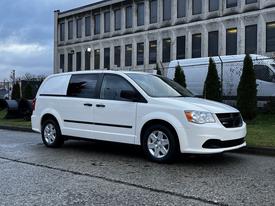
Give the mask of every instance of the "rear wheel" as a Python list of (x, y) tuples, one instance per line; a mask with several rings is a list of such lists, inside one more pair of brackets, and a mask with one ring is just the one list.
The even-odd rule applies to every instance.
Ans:
[(61, 133), (60, 128), (58, 124), (55, 120), (49, 119), (47, 120), (45, 120), (42, 125), (42, 129), (41, 133), (43, 142), (47, 147), (55, 148), (63, 146), (64, 140)]
[(164, 162), (170, 162), (174, 160), (175, 160), (179, 150), (178, 143), (176, 138), (177, 138), (173, 133), (170, 128), (167, 127), (162, 125), (154, 125), (150, 127), (144, 132), (144, 134), (142, 140), (142, 145), (144, 152), (150, 160), (161, 163)]

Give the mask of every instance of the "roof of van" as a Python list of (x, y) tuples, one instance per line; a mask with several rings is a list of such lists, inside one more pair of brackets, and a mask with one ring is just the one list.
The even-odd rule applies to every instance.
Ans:
[(101, 73), (118, 74), (126, 74), (130, 73), (143, 74), (151, 74), (149, 73), (138, 71), (125, 71), (119, 70), (121, 71), (107, 70), (90, 70), (88, 71), (81, 71), (67, 72), (55, 74), (49, 75), (52, 76), (61, 76), (65, 75), (80, 74), (84, 74), (97, 73)]
[[(203, 57), (201, 58), (183, 59), (175, 60), (170, 62), (169, 66), (174, 66), (178, 64), (185, 65), (193, 65), (208, 64), (209, 62), (209, 58), (211, 57)], [(221, 63), (221, 59), (223, 63), (234, 62), (243, 62), (245, 55), (244, 54), (240, 55), (236, 55), (220, 56), (215, 56), (211, 58), (217, 63)], [(261, 55), (252, 54), (250, 55), (253, 61), (254, 60), (259, 60), (270, 59), (270, 57), (263, 56)]]

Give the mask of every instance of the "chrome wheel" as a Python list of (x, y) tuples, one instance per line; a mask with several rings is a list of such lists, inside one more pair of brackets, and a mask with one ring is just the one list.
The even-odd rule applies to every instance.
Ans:
[(150, 153), (153, 157), (158, 158), (162, 158), (166, 156), (169, 151), (170, 145), (169, 139), (166, 134), (161, 131), (157, 130), (155, 131), (153, 131), (149, 136), (147, 142), (147, 146)]
[(45, 126), (44, 131), (44, 136), (46, 143), (50, 145), (54, 143), (57, 135), (56, 130), (54, 125), (50, 123), (49, 123)]

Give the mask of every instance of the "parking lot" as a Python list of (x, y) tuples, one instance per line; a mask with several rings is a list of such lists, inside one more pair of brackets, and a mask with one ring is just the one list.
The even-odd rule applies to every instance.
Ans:
[(42, 143), (39, 134), (0, 130), (0, 205), (127, 205), (275, 205), (275, 157), (261, 156), (233, 153), (227, 153), (220, 156), (197, 156), (183, 155), (172, 165), (158, 164), (147, 161), (138, 147), (118, 144), (78, 141), (69, 141), (60, 149), (47, 149)]

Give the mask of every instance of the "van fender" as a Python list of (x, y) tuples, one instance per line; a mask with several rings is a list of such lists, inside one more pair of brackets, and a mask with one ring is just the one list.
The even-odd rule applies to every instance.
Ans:
[[(40, 126), (41, 127), (42, 122), (42, 119), (44, 115), (49, 114), (55, 117), (59, 125), (61, 132), (62, 134), (63, 123), (62, 119), (58, 112), (56, 110), (47, 108), (43, 110), (42, 110), (40, 118)], [(42, 129), (40, 128), (40, 130)]]
[(187, 136), (184, 128), (182, 124), (177, 118), (172, 115), (168, 113), (160, 112), (155, 112), (145, 115), (139, 122), (141, 123), (137, 125), (136, 131), (136, 135), (135, 144), (140, 145), (141, 145), (141, 140), (140, 142), (141, 136), (141, 132), (144, 125), (148, 122), (152, 120), (161, 120), (166, 122), (170, 124), (175, 130), (178, 136), (179, 143), (180, 149), (183, 148), (185, 148), (187, 141), (185, 141)]

